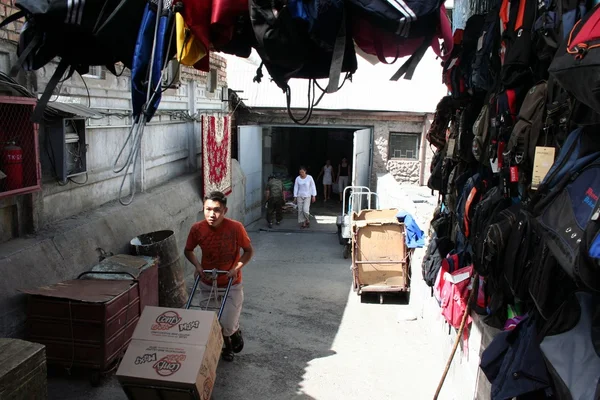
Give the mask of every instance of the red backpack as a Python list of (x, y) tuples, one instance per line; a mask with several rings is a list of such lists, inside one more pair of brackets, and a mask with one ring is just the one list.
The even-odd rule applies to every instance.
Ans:
[[(393, 64), (401, 57), (412, 56), (390, 80), (397, 80), (404, 75), (406, 79), (411, 79), (415, 68), (428, 48), (431, 46), (436, 55), (445, 60), (449, 57), (453, 47), (452, 29), (443, 3), (439, 10), (439, 16), (437, 28), (431, 36), (411, 37), (403, 37), (377, 26), (366, 17), (360, 14), (353, 15), (353, 37), (356, 44), (365, 53), (376, 56), (380, 62), (387, 64)], [(441, 47), (439, 39), (444, 41)]]

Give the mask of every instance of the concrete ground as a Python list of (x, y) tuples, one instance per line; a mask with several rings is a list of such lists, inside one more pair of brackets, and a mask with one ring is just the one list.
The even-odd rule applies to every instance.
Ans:
[[(431, 342), (432, 338), (421, 319), (412, 319), (413, 313), (405, 298), (386, 297), (384, 305), (376, 299), (360, 299), (351, 289), (350, 261), (342, 258), (342, 249), (337, 240), (335, 218), (341, 208), (336, 204), (314, 207), (315, 220), (309, 231), (296, 229), (295, 214), (286, 214), (283, 224), (268, 231), (263, 219), (248, 229), (256, 251), (255, 259), (244, 269), (245, 302), (241, 321), (246, 347), (232, 363), (220, 361), (213, 399), (258, 399), (262, 400), (289, 399), (431, 399), (443, 369), (437, 349)], [(65, 400), (76, 399), (94, 400), (107, 399), (117, 400), (126, 399), (114, 377), (107, 380), (99, 388), (92, 388), (84, 377), (59, 374), (49, 379), (49, 399)]]

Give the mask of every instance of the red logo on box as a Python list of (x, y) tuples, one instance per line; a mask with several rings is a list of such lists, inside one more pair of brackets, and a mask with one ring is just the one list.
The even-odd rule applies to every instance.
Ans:
[(158, 375), (165, 377), (171, 376), (181, 369), (181, 362), (185, 361), (186, 357), (185, 355), (167, 355), (154, 364), (153, 367)]
[(153, 330), (168, 330), (177, 325), (182, 319), (177, 312), (173, 311), (166, 311), (158, 316), (156, 319), (156, 323), (150, 328)]

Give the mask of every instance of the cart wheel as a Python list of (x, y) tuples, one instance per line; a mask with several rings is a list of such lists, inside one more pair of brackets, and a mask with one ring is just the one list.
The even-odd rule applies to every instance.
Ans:
[(350, 249), (348, 245), (347, 244), (344, 248), (343, 253), (343, 257), (344, 259), (348, 259), (350, 254)]
[(339, 243), (341, 245), (346, 245), (348, 241), (346, 240), (348, 239), (343, 238), (341, 234), (341, 231), (338, 235)]
[(100, 372), (98, 371), (93, 371), (90, 376), (90, 383), (92, 387), (96, 387), (100, 386), (101, 380), (102, 380), (102, 376)]
[(383, 304), (384, 302), (384, 298), (383, 294), (379, 294), (379, 300), (380, 304)]

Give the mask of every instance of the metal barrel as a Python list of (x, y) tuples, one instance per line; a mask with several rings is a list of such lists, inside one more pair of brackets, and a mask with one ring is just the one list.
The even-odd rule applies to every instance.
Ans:
[(164, 307), (180, 308), (185, 304), (188, 297), (186, 290), (184, 276), (184, 266), (176, 240), (174, 232), (170, 230), (162, 230), (137, 236), (130, 241), (131, 250), (134, 255), (148, 256), (158, 258), (159, 300), (159, 306)]

